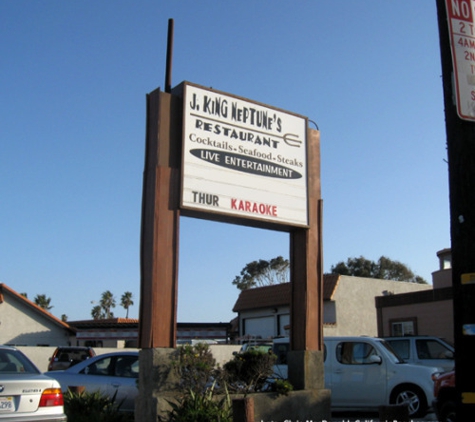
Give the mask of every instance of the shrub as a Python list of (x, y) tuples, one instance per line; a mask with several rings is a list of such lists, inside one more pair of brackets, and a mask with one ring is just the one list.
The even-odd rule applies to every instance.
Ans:
[(172, 410), (169, 414), (169, 422), (232, 422), (232, 407), (230, 398), (228, 394), (219, 400), (217, 400), (214, 394), (214, 385), (202, 393), (191, 390), (186, 394), (176, 403), (170, 403)]
[(274, 383), (272, 385), (272, 391), (274, 391), (281, 395), (288, 395), (289, 392), (293, 391), (293, 387), (291, 383), (289, 381), (281, 379), (276, 379)]
[(180, 378), (179, 385), (179, 389), (186, 391), (191, 390), (194, 392), (203, 392), (210, 385), (217, 375), (216, 362), (209, 348), (208, 344), (203, 343), (199, 343), (195, 345), (187, 345), (181, 346), (178, 350), (178, 358), (173, 363), (174, 368), (177, 372)]
[(238, 392), (255, 392), (262, 391), (266, 386), (273, 373), (273, 367), (277, 358), (275, 354), (262, 352), (254, 350), (249, 350), (235, 355), (233, 359), (224, 365), (224, 377), (232, 389)]
[(64, 396), (64, 406), (65, 412), (68, 418), (68, 422), (134, 422), (134, 414), (120, 411), (120, 404), (115, 404), (115, 395), (110, 398), (102, 394), (98, 391), (94, 392), (86, 392), (75, 393), (68, 391)]
[(255, 350), (251, 350), (238, 354), (222, 368), (217, 367), (215, 361), (207, 344), (198, 344), (193, 346), (189, 345), (180, 347), (173, 365), (180, 378), (179, 387), (183, 395), (176, 403), (169, 402), (172, 409), (168, 414), (170, 422), (232, 422), (232, 406), (228, 391), (246, 394), (250, 392), (257, 392), (272, 388), (280, 394), (287, 394), (293, 387), (286, 381), (271, 383), (269, 382), (277, 356), (274, 354)]

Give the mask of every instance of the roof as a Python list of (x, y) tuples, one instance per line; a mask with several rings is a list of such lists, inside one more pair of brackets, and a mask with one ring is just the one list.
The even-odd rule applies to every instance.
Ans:
[(338, 284), (339, 284), (340, 276), (339, 274), (325, 274), (324, 276), (323, 291), (323, 300), (332, 300), (333, 296), (336, 291)]
[[(248, 289), (242, 291), (239, 296), (233, 308), (234, 313), (246, 310), (261, 308), (282, 306), (286, 306), (290, 305), (291, 287), (290, 283), (283, 283), (274, 285)], [(337, 274), (325, 274), (323, 278), (323, 300), (331, 300), (336, 290), (340, 276)]]
[(98, 328), (130, 328), (135, 329), (138, 327), (139, 321), (138, 319), (122, 318), (111, 318), (109, 319), (94, 319), (74, 321), (70, 321), (69, 324), (77, 329)]
[(24, 305), (32, 309), (43, 317), (49, 320), (65, 329), (70, 331), (74, 333), (76, 332), (75, 328), (70, 326), (68, 323), (64, 322), (46, 310), (37, 305), (33, 302), (24, 296), (18, 293), (4, 283), (0, 283), (0, 304), (4, 302), (4, 294), (7, 293), (12, 296), (19, 301)]
[[(112, 329), (116, 328), (125, 329), (137, 329), (139, 324), (139, 319), (121, 318), (113, 318), (109, 319), (96, 319), (72, 321), (69, 324), (79, 330), (88, 329), (108, 328)], [(221, 328), (225, 329), (231, 327), (231, 322), (191, 322), (193, 323), (185, 322), (177, 322), (177, 327), (180, 329), (184, 329), (188, 328), (199, 329)]]

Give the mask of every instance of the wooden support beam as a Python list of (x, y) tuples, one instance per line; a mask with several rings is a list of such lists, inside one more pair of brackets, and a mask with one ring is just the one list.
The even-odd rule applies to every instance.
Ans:
[(179, 222), (181, 124), (181, 101), (170, 94), (155, 90), (147, 96), (147, 123), (145, 164), (143, 190), (141, 239), (141, 287), (139, 329), (139, 348), (175, 347), (176, 337), (177, 292), (178, 282)]
[(320, 165), (320, 133), (316, 130), (308, 129), (308, 186), (309, 228), (303, 229), (296, 229), (290, 233), (291, 297), (291, 327), (290, 336), (291, 350), (322, 350), (323, 344), (323, 257), (322, 234), (322, 212), (323, 204), (321, 198)]

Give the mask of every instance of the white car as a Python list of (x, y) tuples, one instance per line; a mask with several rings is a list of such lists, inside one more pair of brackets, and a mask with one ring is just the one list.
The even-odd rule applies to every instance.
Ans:
[(38, 421), (65, 422), (68, 417), (64, 414), (63, 397), (60, 385), (57, 381), (42, 374), (38, 368), (20, 351), (14, 347), (0, 346), (0, 421)]
[[(408, 364), (395, 354), (390, 345), (382, 339), (370, 337), (326, 337), (324, 341), (324, 358), (325, 388), (331, 389), (331, 405), (333, 411), (377, 411), (379, 406), (394, 404), (407, 404), (410, 418), (424, 416), (433, 400), (434, 378), (443, 370), (440, 368)], [(286, 356), (289, 349), (289, 338), (281, 338), (274, 340), (273, 352), (278, 356), (275, 371), (275, 377), (287, 378), (287, 367)]]

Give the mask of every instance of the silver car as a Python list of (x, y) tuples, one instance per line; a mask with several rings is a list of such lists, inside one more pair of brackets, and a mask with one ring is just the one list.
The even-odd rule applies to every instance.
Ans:
[(50, 421), (54, 422), (67, 421), (63, 405), (63, 396), (60, 385), (57, 381), (42, 374), (38, 368), (20, 351), (14, 347), (0, 346), (0, 421), (4, 422), (21, 421)]
[(133, 412), (134, 410), (135, 399), (138, 394), (137, 382), (139, 370), (138, 352), (133, 351), (125, 352), (116, 352), (99, 355), (79, 363), (63, 371), (53, 371), (47, 372), (44, 374), (55, 379), (61, 384), (62, 391), (65, 392), (71, 387), (83, 387), (87, 392), (99, 391), (106, 396), (111, 398), (115, 396), (115, 403), (119, 406), (119, 410)]

